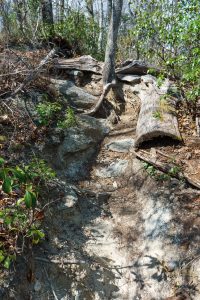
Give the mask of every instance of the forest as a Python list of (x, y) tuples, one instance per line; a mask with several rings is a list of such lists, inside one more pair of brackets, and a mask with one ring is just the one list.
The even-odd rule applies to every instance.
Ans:
[(200, 300), (200, 218), (199, 213), (200, 193), (200, 0), (4, 0), (0, 0), (0, 299), (33, 300), (106, 300), (110, 299), (129, 300), (135, 299), (148, 300)]

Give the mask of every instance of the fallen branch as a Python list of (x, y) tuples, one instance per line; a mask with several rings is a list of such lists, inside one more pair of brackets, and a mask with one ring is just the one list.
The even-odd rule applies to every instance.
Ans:
[(188, 175), (183, 172), (173, 172), (169, 171), (174, 167), (177, 167), (177, 164), (168, 164), (158, 161), (156, 157), (149, 157), (149, 153), (143, 150), (137, 152), (136, 151), (132, 151), (136, 156), (138, 158), (148, 163), (153, 166), (159, 170), (164, 173), (180, 180), (184, 180), (183, 179), (189, 184), (195, 187), (196, 188), (200, 189), (200, 183), (195, 181), (188, 176)]
[(30, 72), (30, 73), (23, 83), (10, 95), (13, 96), (14, 96), (25, 87), (26, 84), (29, 83), (36, 78), (36, 77), (44, 65), (48, 63), (54, 56), (56, 52), (56, 49), (52, 49), (48, 54), (40, 63), (36, 69)]
[(43, 66), (49, 62), (54, 56), (56, 52), (56, 49), (52, 49), (48, 54), (39, 64), (34, 70), (31, 70), (29, 74), (23, 82), (16, 88), (14, 92), (12, 92), (10, 96), (7, 98), (3, 100), (6, 101), (13, 99), (11, 98), (15, 96), (25, 87), (25, 86), (36, 78), (40, 72)]

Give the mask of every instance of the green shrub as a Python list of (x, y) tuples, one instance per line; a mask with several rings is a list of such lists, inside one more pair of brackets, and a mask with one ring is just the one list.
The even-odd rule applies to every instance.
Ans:
[(49, 125), (49, 124), (53, 119), (56, 115), (56, 113), (60, 112), (61, 110), (61, 106), (60, 104), (55, 102), (53, 103), (45, 101), (45, 102), (38, 104), (36, 108), (37, 113), (39, 117), (39, 123), (42, 125)]
[(2, 204), (0, 210), (0, 221), (2, 237), (3, 237), (0, 242), (0, 265), (9, 268), (11, 262), (15, 259), (18, 249), (16, 245), (19, 237), (27, 238), (33, 243), (36, 244), (44, 237), (44, 233), (39, 229), (39, 225), (36, 217), (35, 216), (35, 209), (40, 206), (38, 202), (40, 195), (37, 188), (41, 185), (44, 180), (48, 180), (56, 176), (52, 169), (48, 167), (44, 161), (35, 159), (27, 166), (19, 166), (11, 167), (6, 165), (4, 159), (0, 157), (0, 177)]
[(70, 107), (68, 107), (66, 111), (65, 118), (64, 120), (58, 122), (58, 124), (57, 124), (59, 128), (64, 128), (62, 129), (72, 127), (77, 125), (77, 123), (75, 115), (73, 109)]

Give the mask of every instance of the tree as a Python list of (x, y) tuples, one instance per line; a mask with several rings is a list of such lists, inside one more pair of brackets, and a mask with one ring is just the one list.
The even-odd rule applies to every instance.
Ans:
[(106, 49), (104, 65), (103, 72), (103, 92), (96, 105), (96, 106), (86, 113), (91, 115), (95, 113), (99, 108), (106, 95), (107, 95), (111, 88), (115, 87), (116, 85), (115, 64), (115, 57), (117, 45), (118, 30), (119, 28), (121, 17), (122, 8), (123, 4), (123, 0), (113, 0), (112, 3), (112, 9), (109, 27), (109, 32), (108, 32)]
[(115, 72), (115, 58), (117, 43), (118, 31), (120, 23), (121, 17), (122, 8), (123, 4), (123, 0), (113, 0), (112, 3), (112, 9), (110, 21), (109, 29), (106, 48), (105, 59), (103, 73), (103, 84), (104, 86), (109, 83), (115, 83), (116, 79)]
[(53, 27), (54, 22), (53, 19), (53, 13), (52, 0), (41, 0), (42, 8), (42, 15), (43, 23), (49, 25)]

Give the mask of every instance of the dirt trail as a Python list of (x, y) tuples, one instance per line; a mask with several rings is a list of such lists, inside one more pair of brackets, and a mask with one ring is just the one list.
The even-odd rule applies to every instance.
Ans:
[[(20, 261), (17, 267), (17, 277), (4, 299), (13, 299), (20, 300), (25, 299), (44, 300), (48, 299), (103, 300), (113, 299), (126, 300), (163, 300), (168, 297), (174, 295), (177, 291), (187, 293), (191, 298), (196, 300), (200, 299), (200, 276), (199, 233), (200, 217), (198, 209), (199, 201), (198, 193), (190, 189), (185, 190), (184, 184), (175, 179), (171, 179), (166, 182), (158, 181), (148, 175), (140, 161), (136, 159), (131, 151), (134, 141), (134, 133), (129, 133), (116, 136), (106, 137), (102, 144), (95, 163), (91, 172), (90, 179), (80, 182), (78, 186), (70, 186), (78, 198), (78, 202), (70, 208), (65, 209), (59, 204), (50, 207), (46, 213), (45, 228), (48, 237), (39, 247), (34, 250), (33, 256), (26, 261)], [(135, 111), (133, 103), (129, 103), (121, 117), (121, 121), (114, 130), (135, 126)]]

